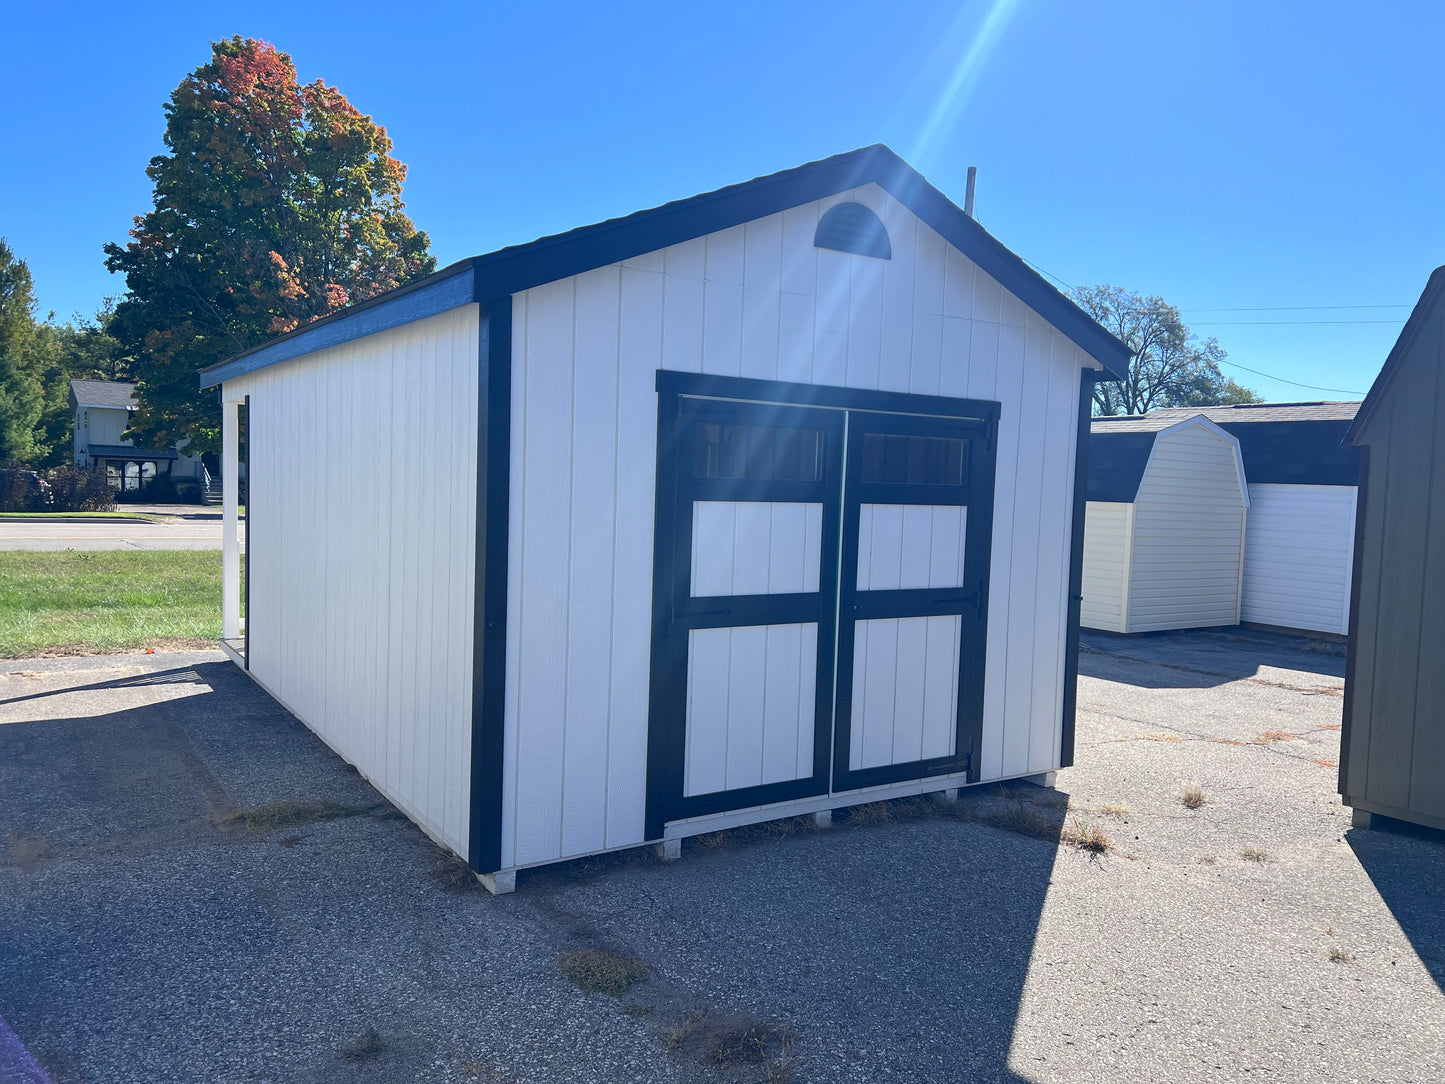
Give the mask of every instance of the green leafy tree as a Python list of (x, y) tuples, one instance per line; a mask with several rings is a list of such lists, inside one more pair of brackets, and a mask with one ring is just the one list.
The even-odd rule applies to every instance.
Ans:
[(165, 153), (152, 159), (146, 172), (154, 184), (154, 208), (136, 221), (127, 245), (107, 244), (107, 269), (126, 276), (127, 290), (108, 329), (134, 361), (139, 403), (130, 431), (138, 443), (161, 447), (190, 436), (194, 452), (219, 448), (220, 418), (214, 394), (199, 392), (197, 370), (341, 308), (402, 284), (435, 268), (427, 236), (406, 216), (401, 195), (407, 168), (390, 156), (392, 145), (384, 129), (321, 81), (301, 85), (290, 57), (264, 42), (235, 37), (213, 44), (211, 60), (183, 79), (166, 104)]
[(116, 381), (132, 381), (134, 359), (127, 354), (111, 330), (115, 317), (115, 298), (108, 297), (100, 310), (90, 318), (76, 312), (69, 324), (54, 325), (54, 333), (60, 349), (62, 363), (68, 375), (75, 378)]
[(51, 458), (54, 446), (46, 430), (55, 413), (57, 400), (64, 404), (64, 375), (52, 329), (36, 321), (37, 302), (34, 296), (32, 278), (27, 263), (16, 256), (4, 238), (0, 238), (0, 461), (10, 460), (39, 465)]
[(1218, 364), (1228, 356), (1215, 338), (1200, 341), (1184, 324), (1177, 309), (1157, 296), (1146, 297), (1114, 286), (1097, 286), (1074, 289), (1072, 299), (1129, 347), (1131, 354), (1127, 379), (1116, 382), (1099, 382), (1094, 389), (1095, 412), (1104, 415), (1141, 414), (1158, 407), (1219, 405), (1229, 403), (1258, 401), (1254, 393), (1222, 375)]

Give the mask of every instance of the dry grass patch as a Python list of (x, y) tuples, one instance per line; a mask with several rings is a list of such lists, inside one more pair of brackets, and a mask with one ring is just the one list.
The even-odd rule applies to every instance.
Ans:
[(342, 1060), (354, 1064), (370, 1061), (381, 1056), (387, 1045), (374, 1027), (369, 1027), (360, 1035), (341, 1046), (339, 1054)]
[(585, 993), (600, 993), (619, 998), (633, 985), (646, 979), (651, 968), (642, 961), (606, 949), (588, 948), (561, 954), (558, 958), (558, 966), (564, 976)]
[(1097, 823), (1083, 823), (1077, 818), (1070, 818), (1057, 838), (1062, 842), (1068, 843), (1093, 854), (1101, 854), (1110, 851), (1114, 846), (1111, 840)]
[(788, 1029), (756, 1019), (706, 1012), (696, 1012), (685, 1015), (680, 1023), (668, 1029), (662, 1038), (668, 1051), (689, 1055), (706, 1064), (730, 1068), (762, 1067), (766, 1084), (789, 1084), (796, 1078), (797, 1062), (795, 1055), (796, 1036)]
[(1261, 848), (1253, 845), (1249, 845), (1241, 849), (1240, 856), (1245, 860), (1260, 864), (1264, 864), (1269, 860), (1269, 856), (1268, 852)]
[(1298, 740), (1296, 736), (1288, 732), (1278, 729), (1265, 730), (1252, 740), (1252, 744), (1261, 745), (1268, 745), (1278, 742), (1289, 742)]
[(433, 866), (429, 873), (430, 879), (445, 891), (454, 894), (463, 894), (483, 890), (481, 883), (464, 860), (452, 852), (438, 848)]
[(1319, 724), (1318, 730), (1341, 731), (1341, 724), (1331, 723)]
[(850, 807), (847, 811), (847, 818), (849, 822), (858, 825), (874, 825), (892, 822), (896, 817), (890, 802), (881, 801)]
[(350, 806), (324, 799), (280, 801), (234, 810), (223, 817), (221, 823), (228, 827), (242, 827), (248, 831), (264, 835), (279, 831), (343, 818), (368, 815), (375, 807)]
[(1099, 814), (1122, 820), (1131, 815), (1133, 811), (1127, 804), (1121, 803), (1102, 803), (1099, 807)]
[(1196, 781), (1186, 781), (1182, 783), (1178, 797), (1182, 805), (1189, 809), (1199, 809), (1206, 803), (1207, 797), (1200, 783)]
[(1230, 738), (1217, 737), (1209, 739), (1213, 743), (1237, 746), (1243, 746), (1247, 744), (1245, 741)]

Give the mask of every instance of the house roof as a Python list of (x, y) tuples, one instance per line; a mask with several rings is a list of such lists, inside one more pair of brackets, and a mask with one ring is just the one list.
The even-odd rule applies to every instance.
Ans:
[(373, 297), (201, 371), (202, 388), (293, 358), (474, 302), (484, 304), (521, 291), (685, 241), (875, 182), (1080, 347), (1114, 378), (1126, 375), (1130, 350), (967, 215), (888, 148), (879, 144), (609, 221), (464, 260), (398, 289)]
[(1428, 313), (1445, 287), (1445, 266), (1440, 266), (1432, 272), (1421, 295), (1355, 417), (1345, 437), (1347, 443), (1356, 446), (1367, 422), (1377, 408), (1405, 357), (1408, 353)]
[(1192, 408), (1162, 408), (1143, 415), (1094, 418), (1091, 433), (1138, 434), (1157, 432), (1189, 417), (1204, 416), (1238, 439), (1247, 478), (1250, 483), (1334, 485), (1358, 485), (1358, 452), (1343, 443), (1351, 421), (1361, 405), (1357, 402), (1320, 402), (1249, 404)]
[(180, 457), (175, 450), (150, 450), (138, 448), (128, 445), (106, 445), (92, 444), (86, 449), (93, 458), (115, 458), (135, 460), (175, 460)]
[(130, 409), (135, 406), (134, 392), (135, 384), (127, 382), (78, 379), (71, 379), (69, 383), (71, 394), (78, 406)]

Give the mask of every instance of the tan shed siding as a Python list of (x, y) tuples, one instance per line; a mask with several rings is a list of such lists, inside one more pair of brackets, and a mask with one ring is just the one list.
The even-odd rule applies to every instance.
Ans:
[(1239, 597), (1245, 522), (1243, 480), (1239, 477), (1235, 445), (1199, 424), (1159, 433), (1136, 500), (1129, 592), (1129, 632), (1237, 624), (1239, 617)]
[[(1073, 461), (1080, 369), (1094, 365), (1082, 351), (873, 184), (514, 296), (511, 500), (502, 866), (524, 866), (643, 842), (658, 368), (1001, 401), (981, 770), (985, 780), (1057, 767), (1063, 677)], [(820, 213), (850, 199), (874, 208), (888, 227), (894, 258), (883, 261), (813, 247)]]
[(465, 857), (468, 847), (478, 355), (478, 307), (470, 305), (227, 381), (226, 397), (251, 395), (250, 491), (251, 673), (319, 736), (437, 838)]
[(1353, 679), (1347, 691), (1351, 716), (1345, 793), (1354, 802), (1379, 811), (1438, 823), (1445, 818), (1445, 667), (1439, 665), (1440, 644), (1445, 641), (1445, 472), (1439, 466), (1445, 443), (1445, 387), (1440, 371), (1445, 349), (1441, 306), (1435, 305), (1364, 430), (1362, 440), (1369, 444), (1369, 491), (1362, 514), (1363, 543)]
[(1125, 620), (1130, 552), (1132, 537), (1132, 504), (1092, 501), (1087, 503), (1084, 540), (1081, 621), (1083, 627), (1123, 633), (1129, 631)]
[(1243, 577), (1241, 616), (1242, 621), (1339, 634), (1347, 633), (1354, 532), (1356, 486), (1251, 484)]

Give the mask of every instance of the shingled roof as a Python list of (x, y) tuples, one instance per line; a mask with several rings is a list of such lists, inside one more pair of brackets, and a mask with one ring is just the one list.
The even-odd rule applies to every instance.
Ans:
[(77, 405), (92, 407), (130, 409), (136, 405), (134, 397), (135, 384), (128, 382), (75, 379), (71, 379), (69, 383), (71, 393)]
[[(1155, 434), (1189, 417), (1202, 415), (1238, 439), (1249, 483), (1336, 485), (1358, 485), (1358, 452), (1342, 442), (1360, 404), (1352, 401), (1314, 402), (1247, 404), (1224, 406), (1163, 408), (1141, 415), (1094, 418), (1092, 424), (1094, 457), (1107, 456), (1100, 445), (1117, 442), (1124, 434)], [(1112, 490), (1118, 488), (1102, 481), (1099, 488)], [(1111, 435), (1111, 441), (1100, 442), (1103, 434)], [(1091, 464), (1091, 492), (1095, 471)]]

